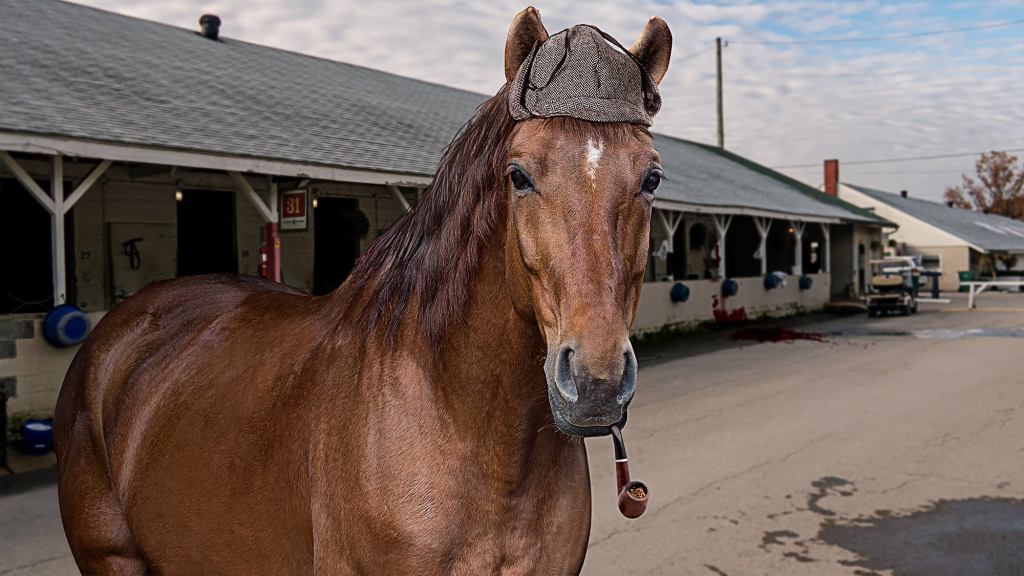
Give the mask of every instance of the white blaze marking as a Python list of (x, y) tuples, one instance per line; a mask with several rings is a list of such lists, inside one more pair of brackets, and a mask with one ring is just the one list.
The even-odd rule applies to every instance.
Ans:
[(596, 178), (600, 160), (603, 153), (603, 141), (599, 140), (596, 147), (592, 139), (588, 139), (587, 146), (587, 161), (588, 165), (587, 169), (587, 173), (595, 186), (596, 184)]

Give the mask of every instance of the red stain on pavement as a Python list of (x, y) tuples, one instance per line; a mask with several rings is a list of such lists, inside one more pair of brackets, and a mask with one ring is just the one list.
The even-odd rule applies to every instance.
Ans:
[(804, 340), (818, 342), (826, 342), (825, 335), (818, 333), (802, 332), (780, 327), (766, 327), (764, 328), (750, 328), (738, 331), (730, 335), (729, 339), (736, 340), (749, 340), (759, 342), (789, 342), (797, 340)]

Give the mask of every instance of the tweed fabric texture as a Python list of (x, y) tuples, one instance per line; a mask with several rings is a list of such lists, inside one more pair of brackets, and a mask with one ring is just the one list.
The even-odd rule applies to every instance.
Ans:
[(593, 122), (625, 122), (650, 126), (661, 105), (661, 99), (655, 82), (637, 59), (610, 36), (593, 26), (578, 25), (551, 36), (543, 43), (536, 46), (520, 67), (509, 92), (509, 110), (514, 119), (521, 120), (531, 117), (566, 116)]

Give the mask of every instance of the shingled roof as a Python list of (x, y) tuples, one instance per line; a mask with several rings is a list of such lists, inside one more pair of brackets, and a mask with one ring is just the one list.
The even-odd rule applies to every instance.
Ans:
[[(193, 31), (56, 0), (0, 0), (0, 133), (42, 135), (94, 142), (270, 160), (425, 177), (432, 176), (444, 148), (487, 96), (354, 65), (327, 60), (223, 37), (215, 42)], [(669, 177), (658, 193), (663, 204), (699, 211), (723, 211), (834, 221), (884, 222), (871, 214), (736, 155), (712, 147), (657, 134), (656, 141)]]
[(786, 217), (855, 221), (894, 227), (896, 226), (870, 212), (838, 199), (762, 165), (718, 147), (657, 134), (655, 142), (668, 175), (658, 190), (659, 199), (678, 202), (687, 210), (713, 212), (724, 209), (738, 212)]
[(55, 0), (0, 0), (0, 129), (124, 143), (422, 175), (433, 173), (444, 147), (483, 100), (482, 95), (344, 63), (322, 59), (227, 38), (215, 42), (189, 30)]
[(1006, 217), (949, 206), (944, 204), (892, 193), (843, 182), (843, 185), (872, 198), (910, 216), (942, 230), (983, 251), (1003, 251), (1024, 253), (1024, 222)]

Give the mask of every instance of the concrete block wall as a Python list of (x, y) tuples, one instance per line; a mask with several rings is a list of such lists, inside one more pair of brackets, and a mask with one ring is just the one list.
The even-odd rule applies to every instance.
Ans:
[[(21, 415), (48, 416), (52, 414), (66, 372), (79, 347), (57, 348), (47, 343), (42, 335), (42, 319), (35, 315), (13, 315), (0, 318), (0, 341), (13, 343), (13, 354), (0, 354), (0, 382), (14, 386), (15, 395), (8, 400), (8, 415)], [(90, 320), (94, 326), (104, 316), (103, 312), (89, 313)]]
[[(721, 282), (713, 280), (682, 281), (690, 290), (690, 298), (684, 303), (673, 303), (669, 295), (673, 282), (657, 282), (645, 283), (641, 295), (632, 332), (637, 335), (649, 334), (664, 329), (689, 329), (703, 323), (715, 321), (714, 312), (716, 305), (722, 310)], [(828, 274), (812, 274), (813, 284), (809, 290), (799, 290), (797, 277), (789, 277), (785, 285), (772, 290), (765, 290), (762, 277), (735, 279), (739, 285), (738, 294), (724, 299), (724, 310), (730, 312), (743, 308), (748, 318), (756, 318), (764, 316), (783, 316), (805, 311), (821, 310), (829, 300), (830, 290), (830, 279)]]

